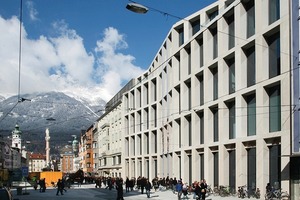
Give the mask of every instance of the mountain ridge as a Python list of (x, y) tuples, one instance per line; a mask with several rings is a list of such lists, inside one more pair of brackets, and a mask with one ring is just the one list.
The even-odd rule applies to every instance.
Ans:
[(13, 96), (6, 98), (4, 96), (0, 96), (0, 136), (9, 137), (16, 124), (18, 124), (22, 133), (22, 139), (25, 141), (29, 141), (27, 147), (31, 151), (44, 151), (45, 142), (45, 132), (46, 128), (49, 128), (50, 134), (50, 145), (52, 149), (56, 149), (67, 144), (72, 139), (72, 135), (76, 135), (79, 136), (83, 130), (85, 130), (89, 127), (102, 115), (106, 102), (100, 98), (92, 101), (83, 97), (79, 97), (78, 95), (71, 96), (62, 92), (42, 92), (38, 93), (26, 94), (22, 95), (22, 101), (18, 101), (18, 96)]

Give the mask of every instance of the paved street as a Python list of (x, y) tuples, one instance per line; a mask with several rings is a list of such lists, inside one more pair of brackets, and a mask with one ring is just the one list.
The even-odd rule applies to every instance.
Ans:
[[(116, 199), (116, 189), (109, 190), (101, 188), (95, 188), (93, 184), (88, 184), (86, 185), (82, 185), (81, 187), (75, 186), (65, 192), (63, 196), (56, 196), (56, 189), (52, 188), (47, 188), (46, 193), (40, 193), (37, 189), (36, 191), (31, 188), (28, 188), (27, 191), (30, 195), (17, 195), (17, 191), (13, 188), (12, 192), (15, 199), (24, 200), (51, 200), (55, 199), (74, 200), (93, 199), (114, 200)], [(177, 199), (177, 196), (170, 191), (171, 190), (165, 191), (159, 191), (155, 192), (152, 190), (150, 199), (157, 200), (172, 200)], [(126, 194), (124, 190), (124, 199), (130, 200), (132, 199), (136, 199), (140, 200), (147, 199), (146, 194), (141, 194), (140, 191), (133, 191)], [(209, 200), (229, 200), (240, 199), (236, 197), (229, 197), (211, 196), (206, 198)], [(189, 195), (187, 199), (193, 199), (193, 195)], [(251, 198), (247, 200), (254, 200), (254, 198)]]

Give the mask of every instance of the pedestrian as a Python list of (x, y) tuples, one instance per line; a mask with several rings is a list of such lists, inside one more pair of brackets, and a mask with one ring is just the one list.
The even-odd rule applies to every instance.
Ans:
[(126, 193), (129, 192), (130, 185), (130, 181), (128, 177), (126, 179), (125, 185), (126, 189)]
[(200, 185), (201, 193), (201, 199), (205, 199), (206, 195), (207, 188), (207, 184), (205, 179), (203, 179)]
[(117, 190), (117, 199), (115, 200), (123, 200), (124, 199), (123, 196), (123, 184), (122, 180), (117, 180), (116, 182), (116, 186), (115, 186)]
[(65, 182), (64, 177), (61, 181), (61, 185), (62, 191), (67, 192), (67, 190), (65, 188)]
[(141, 189), (141, 194), (144, 194), (144, 189), (146, 184), (146, 180), (143, 176), (141, 180), (140, 179)]
[(176, 189), (177, 181), (175, 176), (172, 182), (173, 192), (175, 195)]
[(62, 183), (61, 179), (58, 179), (57, 186), (57, 190), (56, 195), (59, 196), (59, 191), (61, 194), (62, 195), (63, 195), (62, 184)]
[(152, 187), (151, 182), (147, 179), (146, 181), (145, 188), (147, 196), (147, 198), (150, 198), (150, 192)]
[(195, 198), (200, 199), (201, 197), (201, 192), (200, 183), (199, 182), (195, 182), (194, 185), (194, 199), (197, 199)]
[(187, 194), (188, 196), (188, 187), (187, 183), (184, 183), (182, 186), (182, 192), (183, 196), (185, 199), (188, 198)]
[(179, 179), (176, 185), (176, 188), (178, 200), (182, 199), (181, 198), (182, 192), (182, 183)]
[(39, 182), (40, 188), (40, 192), (45, 192), (46, 188), (46, 185), (45, 178), (41, 179)]

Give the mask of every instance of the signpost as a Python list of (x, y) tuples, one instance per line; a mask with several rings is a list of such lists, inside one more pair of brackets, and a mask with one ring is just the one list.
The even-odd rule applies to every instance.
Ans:
[(25, 183), (25, 193), (23, 194), (30, 194), (28, 193), (27, 192), (27, 187), (26, 189), (27, 185), (26, 187), (27, 178), (29, 174), (28, 169), (28, 167), (22, 167), (22, 176)]
[(29, 173), (28, 171), (28, 167), (22, 167), (22, 177), (28, 177)]

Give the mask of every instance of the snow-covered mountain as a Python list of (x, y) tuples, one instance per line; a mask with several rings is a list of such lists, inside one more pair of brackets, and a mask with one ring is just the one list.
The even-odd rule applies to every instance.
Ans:
[(22, 95), (22, 101), (18, 101), (18, 97), (14, 96), (7, 98), (0, 96), (0, 135), (9, 137), (16, 124), (18, 124), (22, 133), (22, 139), (25, 141), (30, 141), (31, 146), (36, 149), (39, 149), (39, 144), (44, 149), (45, 128), (49, 128), (50, 132), (50, 145), (56, 147), (67, 144), (68, 141), (72, 140), (72, 135), (80, 135), (81, 131), (86, 129), (93, 125), (93, 124), (102, 113), (105, 107), (105, 101), (101, 99), (93, 99), (91, 100), (73, 95), (69, 95), (59, 92), (49, 92), (45, 93), (37, 93)]

